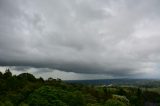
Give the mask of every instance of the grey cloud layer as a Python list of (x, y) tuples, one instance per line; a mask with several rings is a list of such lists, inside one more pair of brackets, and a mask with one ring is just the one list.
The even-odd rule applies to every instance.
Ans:
[(47, 0), (43, 1), (35, 0), (34, 1), (30, 0), (25, 1), (15, 0), (14, 2), (10, 0), (1, 0), (0, 3), (0, 65), (5, 66), (21, 66), (45, 68), (49, 68), (61, 70), (69, 72), (84, 73), (91, 73), (108, 74), (114, 76), (123, 76), (157, 72), (160, 60), (160, 42), (159, 44), (160, 36), (160, 10), (159, 6), (160, 4), (159, 0), (99, 0), (101, 1), (93, 0), (68, 0), (70, 1), (62, 0)]

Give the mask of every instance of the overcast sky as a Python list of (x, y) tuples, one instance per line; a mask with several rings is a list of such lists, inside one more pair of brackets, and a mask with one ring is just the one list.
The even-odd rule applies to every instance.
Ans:
[(10, 68), (16, 74), (23, 72), (30, 72), (37, 76), (41, 76), (45, 78), (50, 77), (59, 77), (63, 79), (84, 79), (117, 78), (160, 78), (160, 0), (13, 0), (0, 0), (0, 70), (4, 72), (5, 68)]

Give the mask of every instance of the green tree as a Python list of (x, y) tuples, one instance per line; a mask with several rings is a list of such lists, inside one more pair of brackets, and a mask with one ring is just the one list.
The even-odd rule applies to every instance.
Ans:
[(32, 74), (28, 73), (21, 73), (23, 74), (19, 74), (18, 77), (20, 80), (27, 81), (36, 81), (36, 79)]
[(5, 104), (4, 103), (0, 101), (0, 106), (5, 106)]
[(126, 105), (122, 102), (117, 100), (111, 99), (110, 99), (106, 101), (104, 105), (105, 106), (128, 106)]
[(69, 105), (70, 106), (84, 106), (86, 103), (84, 96), (80, 91), (76, 91), (74, 92), (70, 92), (68, 95), (68, 101), (67, 101)]
[(15, 106), (11, 103), (13, 102), (7, 101), (5, 101), (4, 104), (4, 106)]
[(112, 99), (115, 100), (119, 101), (127, 105), (129, 105), (129, 101), (125, 96), (115, 95), (114, 95), (113, 94)]
[(67, 93), (65, 91), (57, 89), (53, 89), (55, 88), (48, 86), (44, 86), (36, 90), (34, 91), (36, 92), (34, 92), (29, 96), (28, 101), (29, 105), (34, 106), (55, 106), (54, 104), (58, 104), (56, 105), (59, 106), (61, 105), (58, 105), (59, 104), (64, 104), (64, 105), (61, 106), (64, 106), (66, 105), (65, 104), (65, 103), (61, 101), (66, 94), (67, 96)]
[(117, 94), (120, 95), (126, 95), (126, 91), (122, 88), (119, 88)]
[(3, 75), (5, 79), (12, 77), (12, 74), (9, 69), (6, 69), (4, 74)]
[(3, 79), (3, 74), (4, 73), (0, 72), (0, 79)]
[(29, 106), (29, 105), (25, 103), (22, 103), (18, 106)]

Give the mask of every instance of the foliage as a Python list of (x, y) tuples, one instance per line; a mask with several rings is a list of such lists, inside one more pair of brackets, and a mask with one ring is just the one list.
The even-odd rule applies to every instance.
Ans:
[(112, 96), (113, 100), (119, 101), (127, 105), (129, 105), (129, 100), (124, 96), (116, 95), (114, 95)]
[(118, 100), (110, 99), (108, 100), (107, 100), (104, 106), (128, 106), (126, 105), (122, 102)]
[(160, 94), (156, 92), (145, 89), (134, 87), (129, 87), (109, 86), (111, 87), (103, 86), (83, 85), (84, 84), (68, 83), (64, 82), (60, 79), (57, 79), (49, 78), (46, 80), (40, 77), (41, 78), (34, 78), (36, 77), (29, 73), (23, 73), (17, 76), (16, 75), (12, 75), (11, 71), (8, 68), (4, 73), (0, 72), (0, 106), (142, 106), (148, 104), (160, 104)]

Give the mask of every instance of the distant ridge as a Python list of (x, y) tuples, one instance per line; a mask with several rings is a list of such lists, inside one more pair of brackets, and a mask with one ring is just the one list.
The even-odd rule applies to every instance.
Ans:
[(109, 84), (116, 85), (130, 85), (134, 86), (132, 85), (138, 86), (136, 85), (143, 86), (160, 86), (160, 80), (158, 79), (134, 79), (125, 78), (121, 79), (99, 79), (85, 80), (65, 80), (65, 82), (70, 83), (75, 83), (86, 84), (101, 85), (111, 85)]

